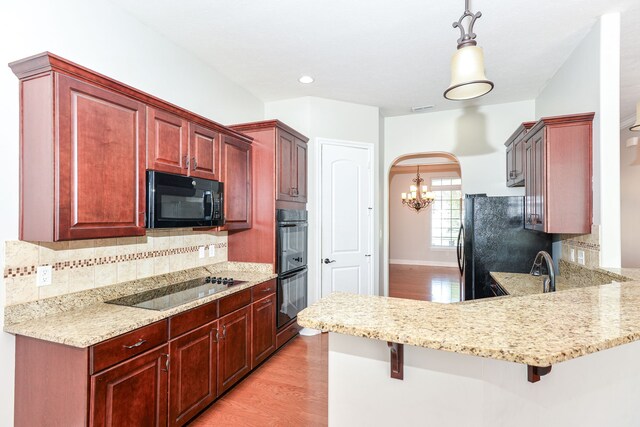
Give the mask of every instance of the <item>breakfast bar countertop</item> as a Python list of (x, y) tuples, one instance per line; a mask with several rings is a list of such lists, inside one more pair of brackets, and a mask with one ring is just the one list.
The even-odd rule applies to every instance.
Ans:
[(477, 356), (543, 367), (638, 340), (640, 335), (640, 282), (627, 282), (577, 288), (562, 292), (543, 293), (515, 298), (492, 298), (457, 304), (448, 304), (375, 296), (335, 293), (315, 303), (298, 314), (298, 323), (302, 326), (331, 332)]
[[(213, 274), (245, 281), (226, 290), (162, 311), (111, 304), (103, 302), (124, 295), (110, 294), (124, 288), (131, 294), (152, 289), (158, 289), (169, 284), (158, 279), (152, 284), (146, 283), (147, 287), (138, 289), (135, 283), (109, 286), (103, 289), (98, 289), (67, 295), (61, 298), (36, 302), (21, 306), (8, 306), (9, 312), (18, 321), (7, 323), (7, 313), (5, 313), (4, 331), (10, 333), (81, 348), (85, 348), (106, 340), (166, 318), (254, 286), (278, 276), (259, 267), (254, 271), (244, 268), (239, 268), (233, 263), (224, 263), (217, 268), (199, 269), (185, 272), (197, 277)], [(40, 316), (38, 310), (48, 310), (51, 312)], [(56, 311), (56, 305), (66, 305), (61, 309)]]

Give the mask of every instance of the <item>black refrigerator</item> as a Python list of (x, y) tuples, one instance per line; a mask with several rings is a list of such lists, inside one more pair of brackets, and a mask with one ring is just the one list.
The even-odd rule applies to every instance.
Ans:
[(482, 193), (477, 195), (465, 195), (463, 210), (463, 219), (458, 238), (458, 262), (461, 273), (461, 298), (468, 300), (496, 296), (491, 287), (489, 271), (523, 273), (529, 273), (537, 252), (544, 250), (551, 253), (552, 235), (531, 231), (524, 228), (524, 197), (513, 196), (501, 197), (488, 197)]

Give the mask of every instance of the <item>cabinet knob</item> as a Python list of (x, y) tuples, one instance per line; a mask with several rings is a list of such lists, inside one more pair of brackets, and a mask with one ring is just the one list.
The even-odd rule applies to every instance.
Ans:
[(184, 155), (186, 156), (183, 156), (183, 158), (184, 168), (188, 169), (189, 167), (189, 160), (188, 156)]

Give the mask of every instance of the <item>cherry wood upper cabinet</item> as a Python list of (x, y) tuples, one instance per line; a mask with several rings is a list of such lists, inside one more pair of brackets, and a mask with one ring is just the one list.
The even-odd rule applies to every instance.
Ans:
[(293, 172), (295, 177), (295, 196), (297, 202), (306, 203), (307, 201), (307, 142), (296, 137), (295, 142), (295, 172)]
[(534, 125), (524, 139), (525, 147), (525, 228), (548, 233), (585, 234), (591, 232), (592, 218), (592, 124), (594, 113), (581, 114), (544, 118)]
[(214, 401), (217, 395), (217, 362), (218, 322), (214, 321), (184, 335), (170, 342), (171, 371), (170, 375), (169, 408), (169, 426), (182, 426), (209, 404)]
[(147, 169), (177, 174), (185, 174), (188, 170), (188, 140), (189, 136), (188, 123), (185, 119), (165, 111), (152, 107), (147, 107)]
[(219, 124), (50, 53), (46, 52), (8, 64), (20, 81), (20, 240), (49, 241), (143, 235), (145, 231), (145, 207), (146, 199), (145, 168), (215, 180), (220, 180), (220, 134), (224, 133), (250, 144), (251, 138)]
[(252, 145), (228, 135), (223, 135), (221, 146), (221, 180), (224, 184), (225, 204), (225, 223), (224, 230), (239, 230), (252, 228)]
[(277, 188), (276, 200), (306, 203), (307, 199), (307, 142), (282, 129), (278, 129), (276, 142), (277, 162), (276, 188)]
[(507, 187), (520, 187), (524, 186), (525, 178), (524, 173), (525, 153), (525, 148), (524, 139), (529, 129), (535, 125), (535, 122), (523, 122), (516, 130), (505, 143), (506, 151), (506, 179)]
[(276, 200), (295, 201), (295, 195), (294, 191), (295, 185), (293, 181), (297, 179), (294, 173), (294, 165), (293, 161), (295, 157), (295, 137), (289, 133), (282, 130), (278, 130), (277, 135), (276, 147), (277, 153), (277, 176), (276, 174), (277, 189)]
[(192, 123), (189, 126), (189, 175), (205, 179), (216, 180), (220, 180), (219, 161), (220, 137), (218, 132), (203, 126)]
[(167, 425), (168, 357), (168, 347), (167, 345), (133, 358), (124, 363), (91, 377), (90, 420), (90, 425), (94, 427), (139, 426), (159, 427)]
[(48, 241), (142, 235), (145, 231), (145, 105), (131, 98), (60, 73), (46, 72), (21, 82), (21, 93), (20, 220), (20, 240)]
[(251, 306), (248, 306), (233, 312), (223, 317), (219, 320), (220, 336), (218, 351), (218, 393), (220, 394), (227, 390), (251, 370)]

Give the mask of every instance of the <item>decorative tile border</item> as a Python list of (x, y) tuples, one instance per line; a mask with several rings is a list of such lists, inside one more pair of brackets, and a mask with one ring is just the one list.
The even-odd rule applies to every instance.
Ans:
[[(75, 269), (100, 265), (154, 258), (158, 257), (182, 254), (197, 253), (201, 246), (191, 246), (161, 250), (149, 251), (103, 257), (98, 257), (76, 260), (58, 262), (51, 264), (54, 271), (60, 271), (68, 269)], [(14, 267), (5, 268), (4, 273), (4, 278), (35, 275), (37, 271), (37, 265)], [(216, 248), (225, 248), (229, 246), (227, 242), (212, 244)], [(204, 245), (206, 252), (211, 245)]]

